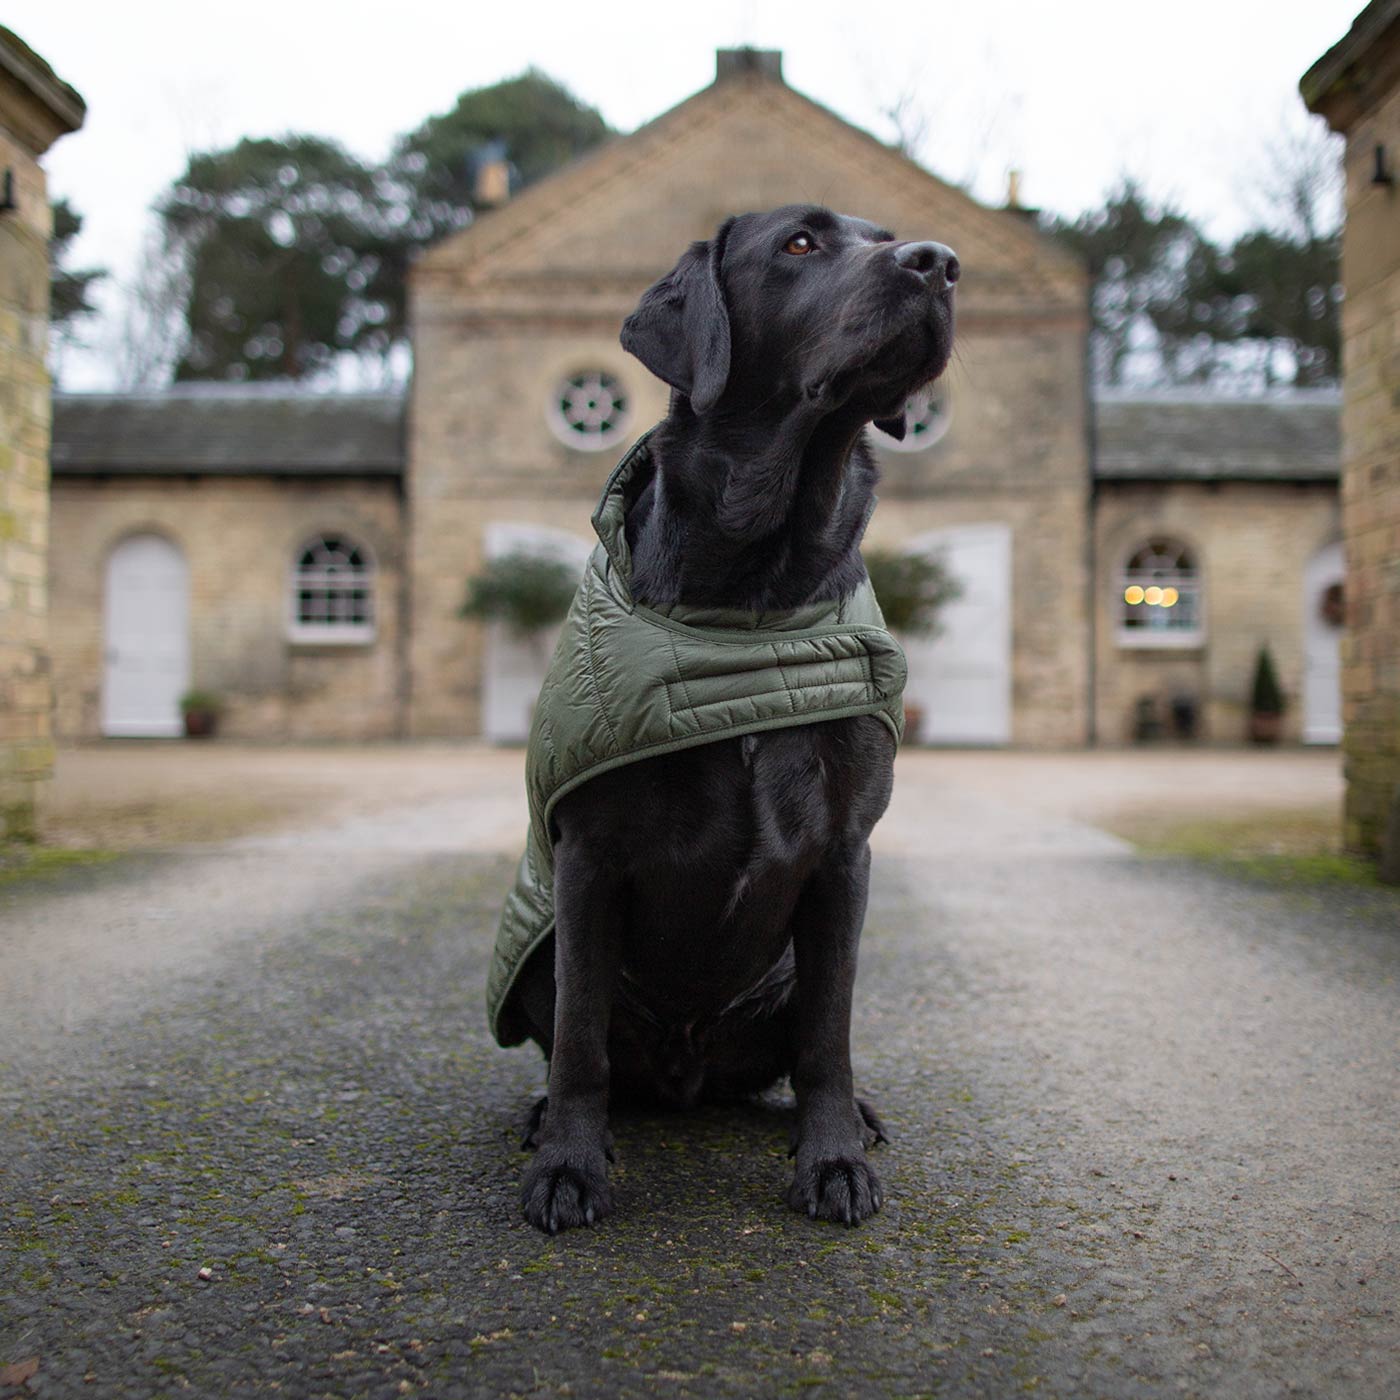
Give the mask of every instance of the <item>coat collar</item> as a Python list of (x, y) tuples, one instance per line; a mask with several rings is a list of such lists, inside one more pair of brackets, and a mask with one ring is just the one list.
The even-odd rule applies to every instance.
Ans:
[[(682, 604), (653, 608), (638, 604), (631, 593), (631, 558), (625, 526), (627, 512), (656, 468), (648, 443), (657, 429), (654, 425), (629, 448), (610, 474), (591, 520), (606, 559), (605, 582), (627, 611), (664, 617), (686, 626), (708, 629), (778, 632), (805, 630), (844, 622), (850, 599), (824, 601), (792, 609), (764, 611), (691, 606)], [(873, 495), (861, 531), (862, 535), (876, 504)], [(870, 589), (867, 580), (856, 593)]]

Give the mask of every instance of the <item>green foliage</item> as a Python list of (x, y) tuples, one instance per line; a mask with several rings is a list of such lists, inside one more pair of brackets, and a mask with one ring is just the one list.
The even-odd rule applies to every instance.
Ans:
[(1340, 361), (1340, 233), (1323, 227), (1315, 170), (1299, 167), (1283, 195), (1288, 209), (1276, 228), (1255, 228), (1227, 246), (1215, 246), (1184, 213), (1170, 204), (1154, 204), (1135, 181), (1125, 178), (1100, 207), (1072, 221), (1049, 220), (1047, 231), (1084, 260), (1092, 279), (1093, 355), (1095, 380), (1111, 386), (1127, 382), (1134, 353), (1156, 355), (1158, 378), (1175, 384), (1241, 382), (1248, 388), (1267, 388), (1281, 381), (1308, 387), (1336, 383)]
[(580, 103), (567, 89), (533, 67), (519, 77), (461, 94), (451, 112), (430, 117), (398, 141), (390, 170), (404, 187), (412, 214), (411, 234), (416, 243), (427, 243), (470, 222), (475, 209), (473, 185), (479, 156), (488, 146), (502, 145), (511, 166), (511, 192), (542, 178), (614, 134), (597, 111)]
[(303, 378), (325, 368), (340, 351), (385, 350), (402, 327), (395, 325), (396, 303), (384, 293), (380, 248), (389, 230), (373, 171), (337, 144), (307, 135), (244, 141), (229, 150), (197, 155), (158, 207), (169, 249), (189, 260), (190, 286), (186, 309), (189, 343), (176, 369), (175, 378)]
[(1251, 711), (1256, 714), (1267, 715), (1281, 715), (1285, 708), (1285, 699), (1278, 681), (1271, 654), (1267, 646), (1262, 646), (1258, 654), (1251, 690)]
[(75, 321), (97, 310), (90, 297), (92, 284), (106, 277), (108, 271), (98, 268), (75, 270), (67, 269), (63, 265), (72, 242), (81, 231), (83, 219), (65, 198), (52, 202), (52, 232), (49, 245), (51, 273), (50, 294), (50, 322), (59, 331), (70, 332)]
[(559, 561), (528, 552), (517, 550), (490, 560), (480, 573), (468, 580), (466, 599), (460, 610), (460, 616), (501, 621), (519, 635), (526, 636), (564, 620), (579, 583), (579, 570)]
[(864, 562), (887, 626), (893, 631), (910, 636), (932, 636), (938, 633), (938, 615), (943, 606), (961, 596), (963, 586), (950, 572), (940, 556), (923, 553), (902, 553), (889, 550), (869, 549), (864, 552)]
[(432, 241), (471, 222), (476, 165), (484, 146), (504, 146), (519, 186), (539, 178), (611, 134), (601, 117), (547, 77), (533, 70), (518, 78), (462, 95), (452, 112), (431, 118), (400, 140), (387, 167), (367, 163), (332, 141), (309, 135), (242, 140), (235, 147), (194, 156), (157, 207), (167, 249), (189, 272), (184, 314), (189, 342), (175, 369), (175, 379), (303, 379), (324, 373), (342, 353), (383, 356), (406, 339), (406, 278), (411, 259)]
[(217, 714), (224, 708), (222, 698), (217, 694), (208, 690), (192, 689), (180, 696), (179, 705), (182, 714), (198, 712)]

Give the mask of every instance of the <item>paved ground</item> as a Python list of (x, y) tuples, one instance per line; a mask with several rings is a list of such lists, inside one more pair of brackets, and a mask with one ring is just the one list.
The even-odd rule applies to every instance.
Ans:
[(0, 1376), (39, 1394), (543, 1395), (943, 1395), (1392, 1397), (1400, 1388), (1396, 1097), (1400, 1096), (1400, 900), (1346, 885), (1273, 889), (1142, 856), (1084, 820), (1120, 810), (1186, 811), (1205, 789), (1213, 810), (1327, 803), (1338, 791), (1332, 755), (906, 755), (880, 843), (858, 995), (857, 1078), (897, 1131), (878, 1157), (890, 1204), (858, 1231), (807, 1222), (781, 1206), (790, 1108), (782, 1094), (748, 1108), (618, 1123), (617, 1216), (598, 1229), (548, 1241), (517, 1218), (515, 1125), (543, 1078), (531, 1052), (499, 1052), (486, 1035), (479, 1001), (494, 917), (522, 826), (517, 755), (477, 750), (203, 751), (175, 777), (155, 750), (114, 749), (67, 756), (57, 805), (120, 838), (122, 802), (157, 813), (175, 788), (195, 838), (212, 774), (244, 806), (231, 827), (261, 829), (199, 847), (143, 850), (111, 864), (0, 890), (0, 1122)]

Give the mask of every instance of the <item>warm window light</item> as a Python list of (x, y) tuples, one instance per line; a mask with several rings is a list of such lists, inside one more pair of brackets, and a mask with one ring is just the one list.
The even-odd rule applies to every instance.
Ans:
[(1154, 585), (1147, 588), (1144, 595), (1144, 601), (1150, 606), (1156, 606), (1162, 603), (1163, 595), (1163, 590), (1158, 586)]
[(1125, 589), (1124, 596), (1125, 602), (1130, 605), (1137, 605), (1144, 601), (1144, 591), (1140, 586), (1132, 585)]

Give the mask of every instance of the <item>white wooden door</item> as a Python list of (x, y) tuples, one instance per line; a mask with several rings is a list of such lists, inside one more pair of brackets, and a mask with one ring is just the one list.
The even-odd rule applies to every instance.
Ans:
[(1329, 617), (1325, 605), (1329, 590), (1344, 587), (1345, 569), (1342, 545), (1337, 543), (1320, 550), (1308, 563), (1304, 575), (1304, 635), (1303, 718), (1302, 735), (1304, 743), (1337, 744), (1342, 738), (1340, 644), (1342, 629), (1339, 621)]
[(184, 732), (178, 701), (190, 685), (188, 571), (180, 548), (162, 536), (146, 534), (127, 537), (112, 550), (107, 563), (104, 609), (105, 670), (102, 703), (102, 732), (108, 736), (173, 737)]
[[(487, 626), (486, 663), (483, 678), (483, 731), (486, 738), (499, 743), (524, 742), (528, 737), (534, 707), (559, 635), (557, 625), (531, 637), (521, 637), (501, 623), (493, 622)], [(568, 532), (529, 524), (497, 523), (487, 528), (485, 547), (488, 560), (519, 551), (560, 561), (576, 569), (580, 578), (592, 547), (587, 540)]]
[(940, 614), (941, 634), (932, 639), (903, 638), (909, 663), (908, 700), (922, 707), (924, 716), (920, 739), (928, 743), (993, 746), (1009, 743), (1011, 736), (1011, 530), (1008, 525), (995, 523), (948, 528), (922, 535), (906, 544), (908, 549), (941, 553), (951, 573), (962, 583), (962, 596), (945, 606)]

